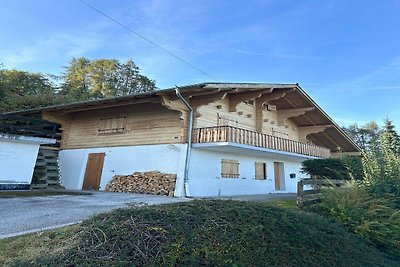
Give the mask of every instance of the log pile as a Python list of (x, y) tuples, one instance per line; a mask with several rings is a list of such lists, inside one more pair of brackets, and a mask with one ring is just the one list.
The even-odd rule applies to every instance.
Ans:
[(162, 173), (158, 171), (151, 171), (149, 172), (135, 172), (131, 175), (117, 175), (113, 176), (109, 183), (105, 186), (105, 191), (112, 192), (124, 192), (137, 193), (158, 195), (162, 195), (173, 196), (175, 188), (177, 174), (170, 174)]

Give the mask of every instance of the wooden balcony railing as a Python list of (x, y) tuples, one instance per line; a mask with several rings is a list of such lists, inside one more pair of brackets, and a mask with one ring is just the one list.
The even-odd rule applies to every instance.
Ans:
[(214, 126), (216, 127), (197, 128), (193, 130), (193, 143), (225, 142), (232, 142), (265, 148), (288, 152), (324, 158), (330, 157), (330, 150), (326, 148), (320, 147), (312, 144), (308, 144), (292, 140), (274, 136), (240, 128), (229, 126)]

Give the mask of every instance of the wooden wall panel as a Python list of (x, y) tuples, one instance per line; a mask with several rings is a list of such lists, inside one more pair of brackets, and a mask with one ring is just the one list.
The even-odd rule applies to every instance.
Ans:
[[(230, 118), (238, 121), (238, 127), (254, 131), (256, 130), (255, 106), (250, 104), (243, 103), (237, 104), (237, 112), (229, 112), (229, 96), (222, 100), (200, 107), (198, 112), (202, 115), (196, 118), (194, 127), (199, 128), (217, 126), (218, 120), (217, 114), (223, 117)], [(278, 126), (278, 121), (277, 111), (270, 111), (264, 110), (263, 114), (262, 133), (273, 135), (298, 141), (299, 139), (297, 126), (293, 121), (287, 120), (284, 126)]]
[[(67, 135), (68, 139), (62, 141), (61, 149), (81, 148), (139, 145), (150, 144), (157, 144), (182, 143), (182, 132), (181, 134), (182, 123), (179, 112), (166, 109), (160, 104), (141, 104), (136, 105), (95, 110), (77, 112), (70, 115), (70, 121)], [(122, 116), (126, 116), (126, 128), (123, 133), (105, 134), (99, 134), (100, 119), (104, 119)]]

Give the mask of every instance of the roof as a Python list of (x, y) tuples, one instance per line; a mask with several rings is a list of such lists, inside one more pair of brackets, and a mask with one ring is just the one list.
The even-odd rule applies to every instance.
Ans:
[[(260, 83), (201, 83), (179, 87), (181, 94), (185, 97), (189, 97), (198, 94), (204, 94), (206, 91), (212, 93), (216, 91), (239, 92), (272, 88), (276, 91), (289, 91), (284, 97), (270, 101), (276, 106), (278, 110), (315, 108), (311, 111), (308, 111), (306, 116), (305, 114), (291, 118), (299, 127), (330, 126), (325, 131), (309, 135), (310, 139), (317, 145), (328, 147), (333, 151), (337, 151), (339, 147), (346, 152), (360, 152), (361, 150), (358, 146), (333, 120), (298, 84)], [(118, 97), (78, 102), (22, 111), (17, 113), (24, 114), (36, 113), (44, 111), (75, 111), (94, 108), (104, 108), (112, 106), (123, 105), (129, 104), (133, 101), (147, 100), (153, 98), (157, 99), (160, 96), (174, 94), (176, 87), (149, 92)]]

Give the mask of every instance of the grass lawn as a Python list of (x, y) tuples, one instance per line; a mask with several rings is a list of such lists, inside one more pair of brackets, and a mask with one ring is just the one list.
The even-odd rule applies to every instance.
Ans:
[(340, 225), (332, 222), (318, 215), (293, 209), (296, 202), (292, 199), (281, 199), (267, 203), (258, 203), (239, 201), (205, 200), (195, 200), (190, 202), (165, 205), (123, 209), (100, 215), (86, 221), (82, 225), (64, 228), (40, 234), (33, 234), (0, 241), (0, 261), (13, 266), (178, 266), (400, 266), (400, 264), (366, 243)]
[(79, 226), (75, 225), (49, 231), (31, 234), (0, 240), (0, 262), (2, 265), (8, 266), (13, 263), (18, 266), (18, 262), (28, 263), (41, 256), (62, 254), (66, 250), (71, 248), (76, 245), (79, 239), (76, 233)]

